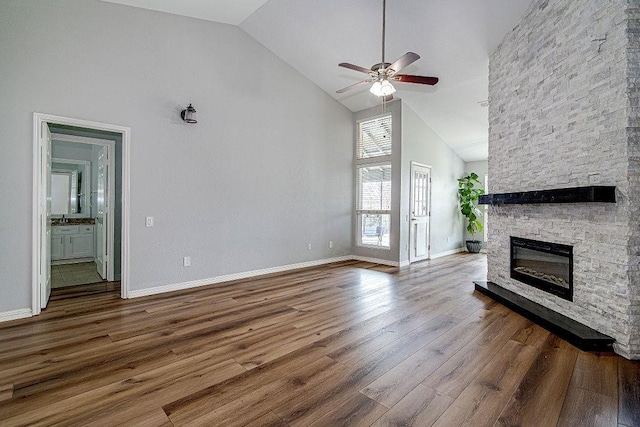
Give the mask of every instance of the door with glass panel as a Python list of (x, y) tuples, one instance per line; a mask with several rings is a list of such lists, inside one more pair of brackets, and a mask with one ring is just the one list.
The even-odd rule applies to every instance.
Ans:
[(410, 208), (410, 250), (409, 259), (411, 263), (423, 260), (429, 258), (429, 230), (430, 206), (431, 167), (413, 162), (410, 169), (411, 177)]

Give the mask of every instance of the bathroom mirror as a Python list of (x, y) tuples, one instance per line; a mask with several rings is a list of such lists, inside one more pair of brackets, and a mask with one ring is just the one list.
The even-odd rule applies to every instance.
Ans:
[(89, 199), (91, 186), (90, 179), (91, 177), (90, 162), (86, 161), (67, 159), (53, 158), (51, 166), (51, 214), (54, 218), (63, 216), (79, 218), (90, 217), (90, 206)]

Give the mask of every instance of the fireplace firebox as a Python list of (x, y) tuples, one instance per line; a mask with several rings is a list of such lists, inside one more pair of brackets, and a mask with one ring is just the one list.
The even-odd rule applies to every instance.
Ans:
[(511, 236), (511, 260), (510, 264), (511, 278), (558, 296), (569, 301), (573, 301), (573, 247), (566, 245), (520, 238)]

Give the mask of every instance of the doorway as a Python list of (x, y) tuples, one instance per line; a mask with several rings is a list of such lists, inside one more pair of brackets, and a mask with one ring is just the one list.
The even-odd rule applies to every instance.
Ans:
[(55, 125), (48, 125), (51, 132), (52, 171), (51, 182), (51, 213), (52, 227), (51, 240), (52, 288), (73, 286), (104, 281), (113, 282), (120, 279), (120, 262), (116, 258), (121, 252), (121, 218), (115, 214), (120, 211), (121, 190), (120, 181), (116, 181), (116, 171), (121, 169), (121, 150), (115, 147), (121, 138), (121, 134), (97, 134), (102, 138), (95, 138), (96, 131), (79, 128), (68, 128)]
[[(121, 298), (128, 298), (129, 186), (129, 151), (130, 129), (120, 126), (34, 113), (34, 189), (32, 291), (32, 314), (37, 315), (47, 305), (51, 291), (52, 279), (51, 257), (53, 252), (55, 265), (71, 263), (81, 266), (79, 260), (94, 263), (97, 276), (108, 281), (120, 280)], [(70, 189), (56, 190), (59, 195), (67, 194), (70, 199), (56, 202), (60, 212), (52, 212), (52, 139), (71, 146), (84, 147), (93, 153), (93, 167), (74, 169), (74, 163), (82, 164), (81, 160), (66, 159), (58, 152), (56, 167), (59, 172), (57, 179)], [(118, 151), (121, 166), (117, 172), (115, 167), (116, 151)], [(120, 196), (116, 202), (116, 177), (119, 184)], [(72, 171), (65, 174), (65, 168)]]
[(409, 258), (409, 262), (412, 263), (428, 259), (430, 255), (430, 216), (431, 170), (430, 166), (414, 162), (411, 162), (410, 170), (411, 178), (410, 205)]

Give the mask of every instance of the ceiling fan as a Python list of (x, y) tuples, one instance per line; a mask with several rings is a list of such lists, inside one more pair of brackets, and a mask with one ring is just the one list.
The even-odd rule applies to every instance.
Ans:
[(384, 97), (385, 102), (393, 99), (392, 95), (396, 90), (390, 81), (431, 85), (435, 85), (439, 79), (435, 77), (431, 77), (402, 74), (398, 74), (399, 71), (420, 58), (418, 54), (412, 52), (408, 52), (392, 63), (385, 62), (385, 42), (386, 20), (386, 0), (383, 0), (382, 41), (382, 61), (374, 65), (369, 69), (348, 63), (340, 63), (339, 66), (361, 72), (369, 75), (369, 78), (356, 83), (336, 91), (336, 93), (343, 93), (357, 86), (367, 83), (373, 83), (369, 91), (378, 97)]

